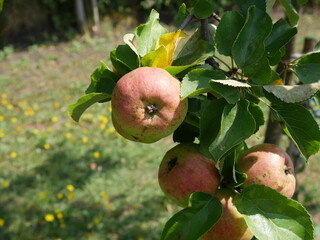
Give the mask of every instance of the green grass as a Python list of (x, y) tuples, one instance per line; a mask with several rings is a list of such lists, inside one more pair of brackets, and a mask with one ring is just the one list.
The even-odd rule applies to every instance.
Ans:
[[(67, 43), (56, 45), (31, 46), (28, 51), (13, 53), (11, 46), (4, 52), (0, 66), (0, 220), (0, 238), (8, 240), (80, 239), (135, 240), (157, 240), (165, 221), (178, 209), (161, 193), (157, 180), (157, 172), (162, 156), (173, 144), (170, 138), (150, 145), (130, 142), (122, 138), (115, 132), (111, 122), (109, 104), (96, 104), (86, 112), (79, 124), (74, 124), (67, 114), (67, 105), (74, 102), (82, 95), (90, 80), (90, 75), (103, 58), (109, 65), (108, 54), (120, 41), (125, 29), (113, 29), (108, 25), (108, 33), (103, 37), (91, 38), (87, 37)], [(319, 190), (320, 170), (319, 157), (314, 157), (304, 173), (298, 176), (299, 183), (303, 183), (299, 198), (312, 213), (315, 223), (320, 224), (320, 194)], [(255, 143), (262, 140), (263, 130), (249, 141)]]

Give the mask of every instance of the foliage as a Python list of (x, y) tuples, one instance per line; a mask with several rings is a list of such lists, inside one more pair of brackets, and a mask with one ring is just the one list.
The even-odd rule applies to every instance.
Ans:
[[(181, 30), (169, 33), (159, 24), (159, 14), (153, 9), (147, 22), (137, 27), (135, 33), (125, 40), (127, 45), (120, 45), (110, 55), (114, 71), (120, 77), (137, 67), (157, 67), (165, 69), (182, 81), (181, 98), (188, 98), (189, 102), (198, 99), (198, 107), (189, 112), (182, 127), (190, 125), (194, 127), (189, 136), (181, 134), (181, 128), (174, 136), (174, 140), (184, 142), (193, 142), (198, 139), (201, 152), (221, 166), (225, 170), (220, 172), (225, 182), (241, 187), (242, 175), (236, 172), (234, 166), (247, 139), (258, 131), (260, 126), (264, 124), (263, 112), (259, 104), (263, 104), (269, 107), (275, 120), (281, 122), (284, 131), (295, 143), (303, 156), (307, 159), (320, 151), (320, 128), (309, 111), (300, 105), (301, 101), (313, 97), (319, 90), (319, 68), (320, 60), (318, 51), (308, 54), (287, 64), (285, 71), (293, 71), (301, 82), (308, 85), (290, 87), (286, 86), (276, 86), (279, 81), (279, 74), (274, 71), (272, 67), (280, 62), (284, 47), (297, 32), (299, 16), (293, 6), (287, 1), (278, 0), (287, 14), (289, 22), (283, 19), (274, 23), (268, 13), (274, 2), (257, 0), (248, 1), (236, 1), (240, 11), (235, 10), (224, 13), (219, 24), (210, 31), (208, 21), (213, 14), (214, 7), (212, 1), (202, 0), (192, 0), (190, 10), (183, 4), (178, 12), (185, 17), (187, 12), (200, 23), (180, 51), (189, 53), (175, 54), (176, 47), (181, 39), (185, 37)], [(271, 235), (273, 239), (282, 239), (290, 230), (290, 239), (313, 239), (314, 235), (312, 223), (308, 213), (301, 204), (280, 195), (267, 187), (254, 186), (246, 188), (239, 194), (236, 206), (243, 215), (251, 231), (260, 239), (268, 239)], [(221, 217), (221, 211), (215, 211), (216, 207), (204, 211), (213, 201), (211, 197), (195, 197), (195, 201), (191, 195), (191, 205), (174, 215), (165, 226), (161, 239), (197, 239), (207, 231)], [(71, 118), (79, 122), (79, 113), (74, 114), (73, 109), (81, 106), (82, 112), (86, 101), (88, 107), (94, 102), (102, 101), (91, 93), (82, 97), (79, 102), (69, 106)], [(106, 81), (106, 76), (94, 80), (107, 87), (102, 92), (109, 92), (118, 78)], [(193, 51), (205, 41), (206, 45), (199, 54), (193, 55)], [(207, 220), (209, 216), (203, 216), (203, 212), (212, 213), (211, 219), (216, 221), (199, 221), (200, 216)], [(230, 58), (230, 65), (217, 56), (218, 52)], [(106, 95), (103, 101), (110, 101), (110, 95)], [(120, 53), (120, 47), (128, 54)], [(224, 64), (226, 68), (221, 68), (219, 64)], [(293, 231), (290, 226), (298, 226)], [(106, 71), (110, 77), (111, 69)], [(287, 94), (294, 89), (294, 94)], [(227, 186), (221, 184), (222, 188)]]

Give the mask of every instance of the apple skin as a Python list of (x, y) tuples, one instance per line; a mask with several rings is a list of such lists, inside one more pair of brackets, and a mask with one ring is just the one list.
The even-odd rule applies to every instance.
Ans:
[(214, 197), (218, 198), (222, 205), (222, 215), (218, 222), (205, 234), (201, 238), (201, 240), (248, 240), (252, 239), (253, 235), (246, 223), (242, 214), (239, 213), (235, 206), (233, 202), (234, 197), (237, 193), (230, 189), (218, 189), (214, 195)]
[(179, 206), (183, 207), (187, 207), (190, 194), (196, 191), (200, 191), (212, 194), (215, 192), (219, 185), (220, 181), (219, 173), (212, 159), (209, 159), (199, 152), (199, 145), (191, 143), (183, 143), (174, 147), (167, 152), (163, 158), (159, 168), (158, 175), (159, 184), (163, 192), (174, 202)]
[(114, 126), (118, 133), (129, 140), (146, 143), (153, 143), (173, 133), (183, 121), (186, 115), (188, 104), (187, 100), (180, 101), (180, 81), (175, 78), (162, 68), (142, 67), (134, 70), (126, 74), (117, 82), (112, 94), (111, 102), (112, 108), (112, 119)]
[(251, 184), (262, 184), (271, 188), (272, 188), (288, 198), (292, 197), (295, 191), (296, 185), (296, 179), (294, 173), (294, 166), (292, 161), (289, 155), (283, 150), (279, 146), (272, 144), (259, 144), (249, 149), (247, 153), (237, 162), (237, 170), (247, 174), (247, 178), (243, 186), (245, 187)]

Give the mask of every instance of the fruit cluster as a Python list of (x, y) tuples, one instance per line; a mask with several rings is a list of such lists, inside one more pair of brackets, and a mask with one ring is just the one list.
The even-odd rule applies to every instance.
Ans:
[[(234, 197), (245, 187), (252, 184), (262, 184), (274, 189), (290, 199), (294, 194), (296, 183), (293, 164), (288, 154), (279, 147), (272, 144), (261, 144), (248, 149), (236, 163), (235, 167), (237, 171), (246, 175), (246, 179), (242, 185), (235, 188), (226, 188), (220, 176), (219, 168), (212, 159), (208, 158), (200, 152), (199, 145), (194, 143), (180, 143), (166, 153), (160, 165), (158, 176), (161, 189), (175, 203), (183, 208), (188, 207), (188, 199), (193, 192), (200, 191), (211, 194), (220, 200), (222, 207), (222, 215), (220, 219), (201, 239), (206, 240), (250, 240), (253, 236), (243, 217), (237, 210), (233, 202)], [(163, 69), (150, 67), (140, 67), (124, 75), (117, 83), (113, 91), (111, 100), (112, 106), (112, 119), (115, 129), (124, 137), (130, 140), (146, 143), (153, 143), (173, 133), (185, 119), (188, 108), (188, 101), (180, 99), (180, 82)]]

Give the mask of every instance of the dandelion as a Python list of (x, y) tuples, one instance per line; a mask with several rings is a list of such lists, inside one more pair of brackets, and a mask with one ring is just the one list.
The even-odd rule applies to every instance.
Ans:
[(42, 199), (46, 198), (47, 194), (44, 192), (40, 192), (39, 195), (40, 198)]
[(68, 132), (67, 133), (66, 132), (64, 136), (68, 139), (70, 139), (72, 137), (72, 133)]
[(140, 237), (136, 240), (144, 240), (144, 238)]
[(14, 106), (12, 104), (8, 104), (7, 107), (8, 110), (12, 110)]
[(1, 102), (3, 106), (7, 105), (8, 101), (6, 99), (2, 99)]
[(15, 117), (13, 117), (12, 119), (11, 117), (11, 122), (14, 123), (15, 123), (19, 120)]
[(98, 152), (94, 152), (93, 155), (94, 158), (99, 158), (100, 157), (100, 153)]
[(115, 131), (114, 127), (108, 127), (110, 128), (106, 129), (106, 133), (110, 134), (111, 133), (115, 132)]
[(25, 101), (22, 101), (18, 102), (18, 106), (21, 107), (25, 106), (27, 103), (27, 101), (23, 100)]
[(100, 128), (103, 129), (107, 128), (106, 127), (106, 125), (107, 124), (104, 123), (100, 124)]
[(108, 117), (104, 116), (105, 115), (100, 115), (99, 118), (102, 122), (106, 125), (109, 121)]
[(75, 193), (74, 195), (74, 192), (70, 192), (67, 196), (67, 199), (70, 200), (74, 197)]
[(49, 125), (46, 129), (46, 131), (50, 132), (52, 129)]
[(33, 132), (34, 136), (35, 135), (39, 134), (39, 130), (38, 129), (34, 129)]
[(2, 115), (0, 115), (0, 121), (3, 121), (4, 120), (4, 116)]
[(88, 141), (88, 137), (82, 137), (82, 141), (83, 143), (87, 143)]
[(45, 147), (43, 148), (47, 150), (51, 148), (51, 145), (47, 143), (46, 144), (45, 143), (43, 147)]
[(87, 236), (88, 239), (92, 238), (92, 234), (90, 233), (88, 233)]
[(95, 224), (99, 224), (101, 221), (101, 219), (97, 218), (94, 219)]
[(101, 191), (103, 192), (100, 192), (100, 196), (104, 197), (108, 195), (107, 194), (105, 191)]
[(54, 124), (55, 123), (58, 121), (58, 118), (56, 117), (52, 117), (51, 120)]
[(60, 103), (58, 102), (54, 102), (53, 106), (56, 110), (57, 109), (60, 107)]
[(58, 219), (62, 219), (64, 217), (62, 213), (58, 212), (60, 213), (56, 213), (56, 215)]
[(84, 133), (88, 133), (88, 129), (82, 129), (83, 134)]
[(10, 182), (9, 182), (5, 180), (3, 180), (1, 184), (3, 188), (8, 188), (10, 186)]
[(53, 222), (55, 218), (53, 214), (49, 213), (51, 214), (46, 214), (45, 217), (44, 217), (47, 222)]
[(109, 113), (110, 112), (112, 112), (112, 107), (110, 105), (108, 108)]
[(6, 93), (2, 93), (1, 96), (3, 98), (7, 98), (7, 94)]
[(28, 116), (34, 116), (35, 112), (31, 107), (28, 107), (24, 112), (25, 115)]
[(0, 132), (0, 138), (4, 138), (5, 134), (1, 131)]
[(16, 128), (17, 131), (21, 131), (23, 127), (20, 125), (19, 124)]
[(106, 205), (106, 208), (109, 210), (111, 210), (113, 207), (111, 203), (110, 203)]
[(66, 186), (66, 189), (71, 192), (75, 190), (73, 189), (75, 189), (73, 185), (69, 184)]
[(63, 198), (63, 194), (62, 193), (58, 193), (57, 195), (56, 193), (56, 196), (58, 199), (62, 199)]
[(11, 158), (16, 158), (17, 157), (17, 153), (15, 152), (11, 152), (10, 155)]
[(1, 218), (0, 219), (0, 227), (3, 227), (5, 224), (5, 220)]

